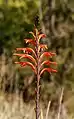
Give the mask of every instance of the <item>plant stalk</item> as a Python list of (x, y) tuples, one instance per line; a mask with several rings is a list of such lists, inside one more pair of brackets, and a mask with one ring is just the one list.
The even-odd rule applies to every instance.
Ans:
[(39, 68), (40, 70), (39, 61), (39, 54), (40, 56), (39, 51), (38, 49), (39, 45), (38, 39), (37, 41), (36, 39), (37, 43), (37, 78), (36, 91), (36, 119), (39, 119), (40, 113), (40, 105), (39, 107), (40, 94), (39, 95), (40, 91), (40, 79)]
[(39, 101), (40, 96), (39, 91), (39, 79), (40, 79), (38, 74), (37, 79), (37, 87), (36, 100), (36, 119), (39, 119), (40, 112)]

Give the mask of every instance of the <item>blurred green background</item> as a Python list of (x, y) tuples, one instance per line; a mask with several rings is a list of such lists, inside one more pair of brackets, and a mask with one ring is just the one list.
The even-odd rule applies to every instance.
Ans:
[(18, 92), (18, 96), (19, 95), (23, 92), (22, 96), (25, 102), (28, 102), (34, 100), (35, 96), (35, 91), (34, 93), (35, 87), (35, 82), (34, 84), (35, 77), (33, 73), (29, 67), (23, 68), (14, 64), (14, 61), (17, 60), (14, 56), (13, 58), (13, 53), (16, 47), (25, 47), (26, 45), (24, 42), (24, 38), (30, 38), (29, 31), (33, 31), (34, 25), (34, 20), (37, 15), (39, 16), (39, 24), (38, 29), (41, 29), (43, 33), (47, 35), (46, 39), (43, 39), (43, 43), (47, 44), (48, 46), (48, 51), (52, 51), (56, 52), (56, 56), (53, 60), (57, 62), (58, 64), (57, 68), (58, 72), (57, 74), (53, 74), (51, 75), (47, 73), (44, 74), (41, 78), (41, 101), (45, 103), (46, 104), (49, 100), (49, 98), (53, 102), (57, 102), (59, 94), (61, 88), (64, 87), (64, 96), (63, 100), (67, 102), (67, 107), (69, 103), (69, 112), (73, 112), (74, 114), (73, 108), (74, 110), (74, 104), (72, 100), (74, 99), (73, 95), (74, 93), (74, 0), (0, 0), (0, 90), (4, 92), (9, 94), (12, 93), (12, 94)]

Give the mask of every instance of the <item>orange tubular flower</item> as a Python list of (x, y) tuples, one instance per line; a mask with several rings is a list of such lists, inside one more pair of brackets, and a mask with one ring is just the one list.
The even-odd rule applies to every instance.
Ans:
[(35, 46), (36, 44), (34, 40), (30, 39), (24, 39), (25, 42), (31, 44)]
[(37, 74), (36, 68), (32, 63), (28, 62), (16, 62), (14, 63), (19, 64), (23, 67), (25, 67), (27, 65), (31, 67), (35, 74)]
[(35, 57), (36, 58), (37, 58), (36, 55), (35, 51), (31, 48), (16, 48), (16, 51), (23, 51), (23, 52), (28, 54), (29, 53), (33, 53)]
[(56, 62), (52, 62), (48, 60), (47, 60), (43, 62), (42, 62), (40, 66), (40, 70), (43, 66), (44, 65), (50, 66), (50, 64), (57, 65), (57, 63)]
[(35, 38), (36, 37), (34, 33), (35, 32), (30, 32), (28, 33), (33, 34), (31, 35)]
[(57, 70), (50, 68), (45, 68), (40, 72), (40, 76), (46, 71), (50, 73), (54, 73), (52, 72), (56, 73), (57, 71)]
[(39, 44), (39, 52), (40, 50), (45, 51), (43, 50), (48, 49), (47, 46), (48, 45), (43, 44)]
[(45, 38), (47, 36), (45, 34), (42, 34), (38, 35), (38, 40), (42, 39), (40, 38)]
[(19, 54), (15, 53), (12, 55), (20, 56), (20, 59), (24, 58), (28, 58), (29, 59), (33, 62), (36, 64), (34, 65), (37, 65), (36, 61), (31, 55), (25, 54)]
[(44, 56), (49, 57), (53, 58), (51, 57), (57, 54), (50, 52), (45, 52), (40, 56), (39, 61), (40, 62), (41, 62)]

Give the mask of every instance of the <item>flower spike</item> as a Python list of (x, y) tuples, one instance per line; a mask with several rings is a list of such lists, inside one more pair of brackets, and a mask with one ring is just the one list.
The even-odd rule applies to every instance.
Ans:
[[(53, 73), (51, 72), (55, 73), (58, 71), (56, 70), (51, 67), (51, 64), (55, 65), (57, 64), (56, 62), (52, 62), (49, 60), (43, 60), (44, 57), (51, 57), (51, 58), (56, 55), (56, 54), (52, 52), (48, 52), (44, 51), (46, 52), (43, 51), (46, 50), (47, 49), (47, 45), (43, 44), (40, 43), (40, 41), (41, 39), (46, 37), (46, 35), (42, 33), (41, 34), (35, 26), (34, 32), (28, 32), (32, 34), (34, 39), (24, 39), (27, 44), (30, 44), (34, 46), (32, 48), (26, 47), (28, 48), (16, 48), (16, 50), (17, 52), (19, 51), (23, 51), (23, 53), (19, 53), (15, 53), (12, 55), (19, 56), (19, 57), (22, 61), (22, 58), (26, 58), (30, 60), (31, 61), (25, 61), (15, 62), (16, 64), (20, 64), (22, 68), (23, 67), (27, 66), (27, 65), (31, 67), (36, 76), (36, 84), (37, 82), (36, 89), (36, 119), (39, 119), (39, 113), (40, 115), (39, 107), (39, 103), (40, 93), (39, 95), (40, 89), (40, 78), (42, 74), (46, 71), (50, 73)], [(46, 65), (49, 66), (45, 68), (42, 66)]]

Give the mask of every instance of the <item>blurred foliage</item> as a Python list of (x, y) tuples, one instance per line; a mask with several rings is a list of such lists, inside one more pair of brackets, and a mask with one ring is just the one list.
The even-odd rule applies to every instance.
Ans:
[[(10, 51), (14, 49), (16, 49), (14, 48), (20, 45), (21, 47), (21, 42), (23, 45), (23, 40), (26, 36), (27, 37), (29, 31), (32, 31), (33, 27), (33, 24), (35, 23), (32, 22), (35, 15), (37, 11), (37, 6), (38, 8), (37, 2), (32, 1), (31, 2), (28, 0), (22, 0), (22, 2), (18, 0), (2, 0), (0, 6), (0, 41), (1, 45), (0, 47), (2, 51), (2, 48), (5, 48), (9, 50), (10, 48)], [(32, 4), (30, 3), (32, 2)]]

